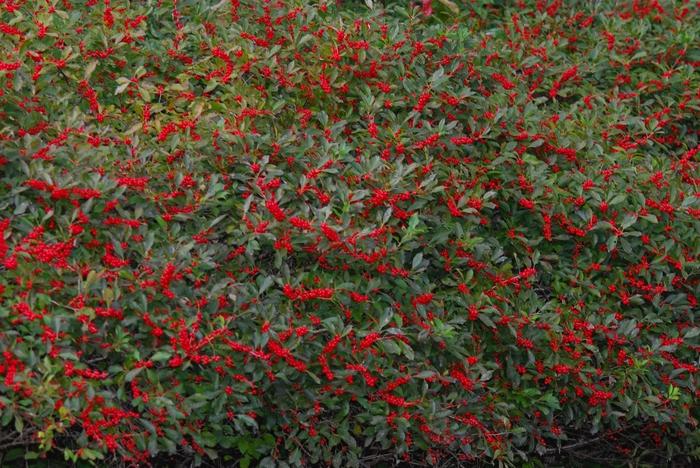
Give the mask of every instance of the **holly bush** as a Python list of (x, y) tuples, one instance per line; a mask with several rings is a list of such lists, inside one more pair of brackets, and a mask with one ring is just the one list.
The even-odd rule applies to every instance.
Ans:
[(6, 462), (58, 455), (69, 462), (145, 464), (160, 460), (275, 466), (376, 464), (382, 462), (535, 464), (554, 456), (689, 463), (700, 456), (699, 410), (700, 165), (700, 16), (697, 2), (664, 0), (367, 2), (279, 0), (7, 0), (0, 2), (0, 336), (0, 450)]

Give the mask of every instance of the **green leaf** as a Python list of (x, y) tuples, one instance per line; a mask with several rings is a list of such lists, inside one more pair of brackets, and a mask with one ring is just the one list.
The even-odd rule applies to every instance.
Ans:
[(142, 372), (144, 368), (140, 367), (138, 368), (133, 369), (126, 373), (125, 378), (125, 382), (130, 382), (138, 375)]
[(240, 414), (236, 415), (236, 418), (244, 422), (248, 425), (252, 427), (256, 430), (258, 429), (258, 424), (254, 419), (247, 415), (243, 414)]
[(24, 426), (24, 422), (22, 418), (18, 415), (16, 415), (14, 419), (14, 423), (15, 431), (20, 434), (23, 432)]
[(170, 359), (172, 355), (172, 353), (167, 351), (158, 351), (152, 355), (150, 359), (151, 361), (158, 362), (162, 362), (166, 361)]
[(423, 259), (423, 255), (422, 252), (420, 252), (414, 256), (412, 262), (412, 269), (415, 270), (419, 267)]
[(478, 315), (479, 320), (487, 326), (491, 328), (496, 328), (496, 326), (494, 322), (486, 315), (482, 313)]

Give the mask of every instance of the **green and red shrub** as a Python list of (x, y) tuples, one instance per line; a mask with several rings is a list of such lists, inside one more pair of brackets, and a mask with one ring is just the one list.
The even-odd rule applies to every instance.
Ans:
[(644, 0), (581, 2), (543, 1), (321, 2), (244, 0), (50, 1), (5, 0), (0, 7), (0, 452), (30, 458), (61, 451), (67, 460), (107, 458), (124, 463), (147, 463), (155, 457), (240, 459), (241, 463), (354, 466), (379, 460), (519, 462), (604, 442), (609, 457), (698, 458), (700, 243), (700, 19), (697, 2)]

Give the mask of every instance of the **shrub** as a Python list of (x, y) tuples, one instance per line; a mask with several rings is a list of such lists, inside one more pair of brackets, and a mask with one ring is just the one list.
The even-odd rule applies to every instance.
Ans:
[(408, 3), (199, 0), (123, 2), (63, 0), (59, 2), (2, 2), (0, 71), (3, 76), (0, 169), (0, 419), (5, 460), (59, 453), (69, 460), (145, 463), (157, 456), (285, 466), (317, 463), (347, 466), (393, 460), (521, 462), (560, 453), (603, 450), (611, 457), (660, 461), (698, 457), (698, 327), (700, 200), (698, 188), (699, 20), (696, 3), (641, 0), (622, 2), (505, 1)]

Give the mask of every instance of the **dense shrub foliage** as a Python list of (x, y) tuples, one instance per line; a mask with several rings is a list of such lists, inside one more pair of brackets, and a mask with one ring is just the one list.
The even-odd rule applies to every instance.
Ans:
[(271, 0), (5, 0), (0, 3), (0, 413), (0, 450), (6, 461), (57, 453), (69, 460), (105, 460), (142, 463), (156, 456), (286, 466), (316, 463), (343, 466), (394, 460), (451, 463), (481, 459), (518, 463), (541, 456), (604, 449), (607, 457), (689, 461), (698, 455), (700, 244), (699, 48), (700, 20), (697, 2), (659, 0), (358, 2)]

